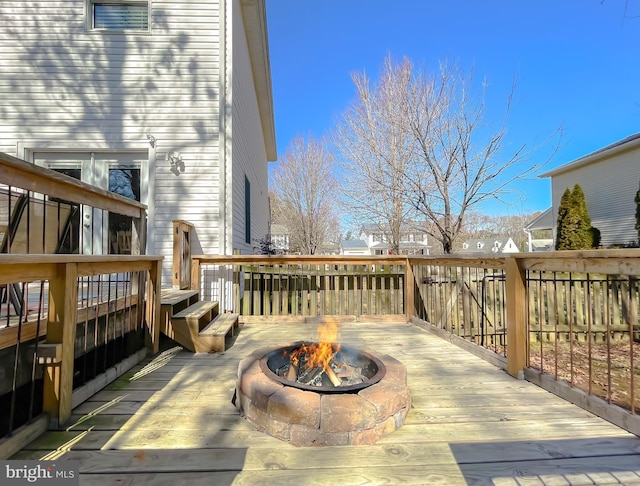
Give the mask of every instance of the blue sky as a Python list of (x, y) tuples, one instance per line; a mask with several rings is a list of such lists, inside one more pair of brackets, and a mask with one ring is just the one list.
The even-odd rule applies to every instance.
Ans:
[[(406, 55), (416, 64), (434, 68), (444, 59), (456, 61), (466, 69), (473, 68), (475, 82), (488, 81), (487, 114), (489, 119), (499, 123), (504, 112), (504, 104), (514, 78), (518, 78), (515, 102), (509, 120), (505, 150), (524, 144), (536, 148), (561, 127), (563, 132), (560, 149), (540, 173), (568, 162), (640, 131), (640, 0), (555, 0), (347, 0), (266, 0), (278, 152), (282, 155), (295, 135), (320, 137), (329, 133), (337, 118), (354, 99), (355, 93), (350, 73), (364, 71), (375, 79), (387, 54), (398, 61)], [(485, 212), (495, 214), (516, 214), (546, 209), (550, 204), (550, 180), (534, 177), (511, 186), (515, 191), (507, 205), (492, 202), (483, 208)], [(531, 163), (540, 163), (548, 159), (551, 144), (533, 154)]]

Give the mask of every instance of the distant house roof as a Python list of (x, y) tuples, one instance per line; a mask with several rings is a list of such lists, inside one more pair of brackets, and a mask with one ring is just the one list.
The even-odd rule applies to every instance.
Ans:
[(342, 248), (355, 249), (359, 249), (364, 248), (368, 249), (368, 247), (367, 243), (363, 240), (344, 240), (340, 243)]
[(285, 235), (289, 234), (289, 230), (288, 229), (285, 225), (279, 224), (272, 224), (271, 227), (271, 234), (274, 235)]
[[(402, 233), (409, 232), (417, 232), (415, 231), (425, 232), (427, 227), (426, 223), (422, 222), (408, 222), (402, 224), (400, 230)], [(389, 232), (390, 228), (389, 224), (386, 223), (382, 224), (362, 224), (362, 231), (368, 234), (380, 232)]]
[(554, 229), (554, 217), (552, 208), (548, 208), (529, 223), (524, 227), (525, 231), (542, 230)]
[[(505, 248), (511, 243), (514, 247), (515, 245), (511, 237), (489, 237), (491, 238), (475, 239), (468, 240), (463, 243), (462, 253), (503, 253)], [(517, 252), (519, 251), (516, 246), (514, 250), (511, 250), (507, 252)]]
[(557, 168), (542, 174), (539, 177), (543, 178), (550, 177), (566, 172), (571, 171), (594, 162), (603, 158), (612, 156), (620, 152), (623, 152), (640, 146), (640, 133), (637, 133), (584, 156)]

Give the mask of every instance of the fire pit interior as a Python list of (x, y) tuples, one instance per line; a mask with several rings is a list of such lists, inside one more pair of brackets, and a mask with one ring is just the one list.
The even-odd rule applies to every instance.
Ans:
[(322, 343), (299, 342), (288, 346), (278, 348), (260, 360), (262, 369), (268, 376), (285, 385), (292, 386), (305, 390), (329, 393), (344, 393), (362, 389), (380, 381), (385, 373), (385, 366), (381, 361), (371, 354), (348, 346), (327, 345), (332, 347), (327, 352), (333, 357), (326, 362), (314, 360), (310, 357), (315, 356), (314, 349), (320, 347)]
[(406, 369), (399, 361), (388, 355), (376, 354), (369, 350), (325, 342), (299, 342), (256, 350), (239, 364), (235, 403), (238, 410), (260, 430), (297, 446), (345, 445), (353, 444), (373, 444), (381, 437), (401, 427), (410, 407), (411, 400), (407, 384)]

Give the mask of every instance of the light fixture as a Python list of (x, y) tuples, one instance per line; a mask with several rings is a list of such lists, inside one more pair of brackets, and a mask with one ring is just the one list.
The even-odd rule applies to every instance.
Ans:
[(166, 155), (169, 161), (172, 172), (184, 171), (184, 163), (181, 156), (180, 152), (172, 152)]

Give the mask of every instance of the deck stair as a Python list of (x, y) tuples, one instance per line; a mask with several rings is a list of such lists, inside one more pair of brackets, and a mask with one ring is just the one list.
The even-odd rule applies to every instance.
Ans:
[(161, 297), (162, 319), (161, 332), (192, 352), (201, 353), (222, 352), (226, 350), (226, 339), (233, 336), (239, 325), (239, 314), (231, 313), (219, 313), (219, 303), (212, 301), (200, 301), (198, 291), (165, 289)]

